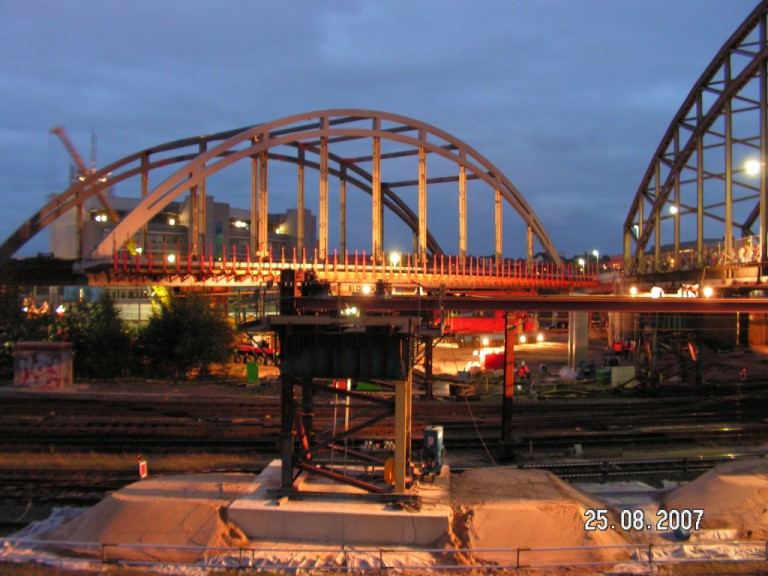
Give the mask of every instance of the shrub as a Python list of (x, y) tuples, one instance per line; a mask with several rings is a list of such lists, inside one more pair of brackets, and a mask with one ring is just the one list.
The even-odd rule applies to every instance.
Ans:
[(161, 376), (184, 377), (191, 369), (198, 369), (200, 377), (209, 374), (210, 363), (226, 363), (229, 359), (234, 334), (226, 319), (225, 315), (216, 310), (204, 296), (190, 294), (185, 297), (173, 296), (161, 304), (159, 312), (153, 315), (140, 334), (139, 343), (147, 362), (148, 367), (152, 373)]

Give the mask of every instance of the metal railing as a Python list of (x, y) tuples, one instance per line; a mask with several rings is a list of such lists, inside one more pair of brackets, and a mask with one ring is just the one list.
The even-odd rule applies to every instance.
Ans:
[(692, 542), (653, 543), (620, 545), (527, 548), (430, 548), (297, 545), (227, 547), (75, 542), (6, 537), (0, 539), (0, 560), (19, 562), (27, 559), (49, 563), (83, 562), (88, 557), (91, 563), (141, 567), (178, 566), (193, 566), (212, 571), (227, 569), (248, 570), (271, 570), (285, 572), (338, 572), (361, 573), (394, 570), (446, 571), (544, 569), (566, 567), (589, 567), (610, 566), (636, 570), (644, 568), (651, 574), (657, 567), (672, 564), (708, 563), (713, 564), (754, 562), (768, 565), (768, 541), (741, 541), (708, 543)]

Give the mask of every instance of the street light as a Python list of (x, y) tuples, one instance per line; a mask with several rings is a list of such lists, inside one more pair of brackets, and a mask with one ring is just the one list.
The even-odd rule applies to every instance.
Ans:
[(756, 159), (750, 159), (745, 162), (744, 167), (745, 172), (750, 176), (756, 176), (760, 173), (761, 169), (761, 162)]
[(592, 255), (596, 258), (596, 273), (599, 273), (599, 252), (596, 248), (592, 251)]
[(395, 251), (390, 253), (389, 260), (391, 266), (396, 266), (400, 263), (401, 259), (401, 255), (399, 252)]
[(578, 258), (577, 262), (580, 267), (582, 272), (584, 271), (585, 261), (585, 259), (580, 257), (581, 258)]

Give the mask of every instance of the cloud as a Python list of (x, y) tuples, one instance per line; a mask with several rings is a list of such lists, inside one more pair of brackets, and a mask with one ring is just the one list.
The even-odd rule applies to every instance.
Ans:
[[(468, 142), (503, 170), (528, 199), (561, 250), (567, 253), (598, 247), (603, 253), (620, 250), (622, 221), (649, 159), (685, 95), (723, 43), (753, 7), (753, 0), (698, 0), (626, 2), (603, 0), (468, 3), (456, 0), (419, 2), (253, 2), (203, 3), (172, 0), (159, 5), (148, 0), (129, 3), (7, 0), (0, 5), (0, 80), (3, 86), (3, 113), (0, 117), (0, 199), (16, 208), (0, 215), (0, 230), (10, 233), (22, 221), (18, 213), (32, 214), (51, 190), (66, 186), (66, 158), (47, 130), (63, 124), (86, 155), (92, 129), (98, 133), (100, 164), (160, 142), (247, 125), (313, 109), (351, 106), (393, 111), (429, 122)], [(456, 215), (440, 216), (436, 208), (429, 221), (437, 228)], [(455, 236), (453, 223), (440, 232), (446, 239)]]

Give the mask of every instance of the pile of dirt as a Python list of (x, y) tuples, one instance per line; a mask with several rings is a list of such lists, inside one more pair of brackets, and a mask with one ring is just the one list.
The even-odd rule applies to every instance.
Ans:
[[(185, 475), (141, 480), (122, 489), (45, 536), (49, 540), (72, 542), (75, 550), (77, 543), (98, 543), (105, 545), (104, 554), (107, 558), (177, 562), (192, 562), (203, 558), (203, 553), (193, 547), (238, 546), (248, 544), (248, 540), (239, 528), (227, 521), (225, 511), (231, 501), (247, 490), (254, 479), (253, 475), (222, 473), (214, 474)], [(135, 545), (142, 545), (141, 549), (131, 549)], [(94, 553), (85, 549), (78, 552)]]
[(703, 510), (701, 529), (736, 529), (740, 539), (764, 540), (768, 539), (768, 458), (755, 458), (731, 462), (720, 465), (691, 482), (669, 493), (664, 499), (664, 506), (669, 510)]
[[(452, 529), (455, 537), (463, 547), (476, 549), (491, 548), (537, 549), (591, 546), (618, 546), (628, 544), (624, 537), (612, 530), (600, 531), (585, 531), (585, 509), (607, 509), (604, 504), (582, 493), (546, 471), (497, 468), (475, 469), (452, 477), (451, 492), (455, 513)], [(521, 551), (519, 559), (516, 552), (494, 551), (477, 551), (472, 554), (477, 561), (508, 566), (555, 563), (617, 561), (626, 559), (628, 551), (619, 549), (577, 551), (561, 550)]]

